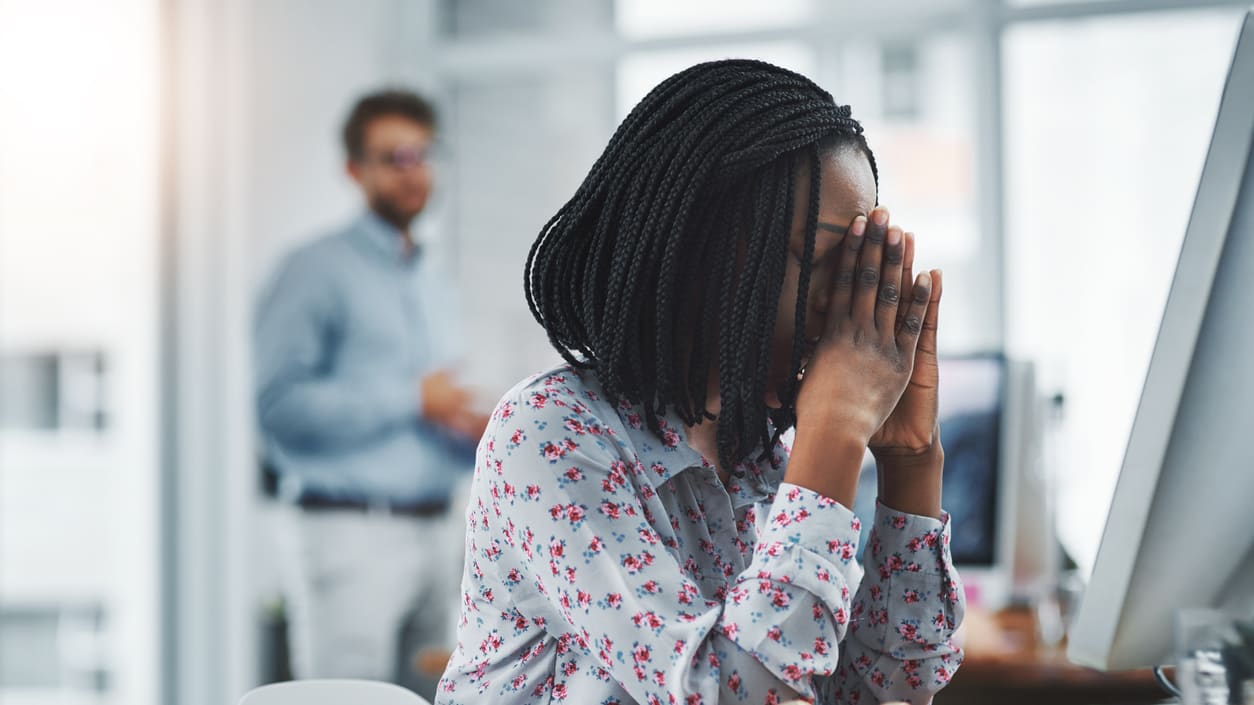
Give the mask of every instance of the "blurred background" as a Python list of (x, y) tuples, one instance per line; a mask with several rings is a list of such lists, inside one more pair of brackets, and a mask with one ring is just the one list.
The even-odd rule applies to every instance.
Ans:
[[(7, 704), (222, 705), (257, 683), (288, 677), (285, 617), (274, 557), (275, 504), (259, 466), (250, 346), (253, 303), (285, 252), (361, 212), (360, 197), (345, 174), (338, 130), (357, 97), (385, 86), (407, 87), (431, 99), (440, 113), (433, 199), (416, 224), (432, 256), (451, 274), (464, 310), (466, 353), (460, 375), (487, 401), (556, 359), (521, 296), (522, 262), (539, 228), (571, 194), (621, 119), (655, 83), (696, 61), (733, 56), (761, 59), (803, 72), (854, 109), (880, 162), (882, 203), (919, 236), (919, 260), (946, 273), (942, 352), (963, 361), (994, 360), (991, 410), (1004, 416), (987, 511), (999, 548), (977, 562), (971, 640), (993, 657), (1025, 647), (977, 615), (1027, 605), (1032, 643), (1056, 644), (1073, 598), (1091, 568), (1208, 141), (1244, 2), (1192, 0), (885, 0), (775, 0), (0, 0), (0, 701)], [(414, 671), (432, 670), (429, 655), (414, 658)]]

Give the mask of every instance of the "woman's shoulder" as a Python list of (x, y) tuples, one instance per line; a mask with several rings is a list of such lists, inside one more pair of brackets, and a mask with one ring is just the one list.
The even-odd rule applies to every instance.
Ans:
[(601, 449), (606, 455), (619, 456), (630, 450), (630, 438), (618, 409), (606, 397), (593, 371), (562, 364), (534, 374), (519, 382), (502, 397), (493, 411), (487, 432), (495, 449), (503, 442), (508, 449), (525, 444), (537, 445), (543, 455), (550, 456), (564, 447), (570, 449), (575, 443)]
[[(501, 414), (507, 418), (523, 413), (534, 416), (560, 415), (572, 415), (598, 418), (617, 416), (613, 405), (607, 400), (594, 371), (576, 368), (568, 363), (563, 363), (536, 373), (522, 380), (503, 395), (494, 412), (494, 417)], [(604, 418), (604, 422), (608, 423), (610, 419)]]

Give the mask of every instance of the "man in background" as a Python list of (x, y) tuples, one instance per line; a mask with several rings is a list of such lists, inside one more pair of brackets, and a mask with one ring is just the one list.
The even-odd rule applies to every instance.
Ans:
[(410, 656), (397, 653), (402, 626), (416, 608), (418, 628), (428, 642), (447, 643), (457, 609), (456, 587), (461, 527), (448, 521), (450, 496), (456, 482), (472, 465), (467, 451), (483, 432), (488, 417), (472, 409), (470, 392), (457, 383), (452, 371), (459, 345), (452, 287), (412, 236), (411, 225), (427, 204), (434, 177), (430, 160), (437, 120), (431, 104), (408, 92), (387, 91), (365, 96), (354, 107), (342, 131), (348, 172), (364, 196), (364, 212), (345, 226), (296, 249), (285, 258), (258, 304), (255, 334), (256, 406), (268, 461), (279, 473), (279, 497), (293, 508), (284, 519), (280, 547), (294, 675), (299, 678), (349, 677), (397, 681)]

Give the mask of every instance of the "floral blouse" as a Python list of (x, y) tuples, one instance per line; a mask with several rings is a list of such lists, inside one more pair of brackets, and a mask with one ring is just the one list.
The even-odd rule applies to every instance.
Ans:
[(712, 464), (685, 442), (680, 421), (665, 417), (663, 439), (650, 432), (639, 407), (607, 403), (593, 373), (564, 366), (522, 382), (499, 403), (479, 448), (470, 503), (457, 646), (439, 687), (436, 704), (570, 702), (578, 705), (772, 703), (800, 697), (825, 703), (926, 702), (951, 678), (963, 655), (951, 639), (964, 611), (963, 592), (950, 558), (948, 517), (937, 520), (878, 507), (863, 570), (855, 560), (861, 523), (848, 508), (818, 493), (781, 481), (789, 449), (783, 442), (774, 449), (777, 466), (749, 461), (724, 485)]

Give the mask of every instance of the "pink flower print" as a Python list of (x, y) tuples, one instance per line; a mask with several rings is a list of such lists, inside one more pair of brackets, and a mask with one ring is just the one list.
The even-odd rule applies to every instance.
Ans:
[(791, 597), (781, 589), (778, 589), (772, 592), (772, 604), (777, 608), (781, 609), (787, 607), (791, 601)]
[(526, 491), (529, 499), (535, 500), (539, 498), (541, 491), (539, 485), (527, 485)]
[(633, 650), (633, 659), (635, 663), (640, 664), (648, 662), (651, 653), (650, 648), (646, 645), (637, 644)]
[(803, 674), (803, 672), (801, 668), (795, 664), (787, 664), (784, 669), (784, 676), (787, 680), (794, 681), (800, 680)]
[(655, 670), (653, 677), (654, 682), (659, 686), (665, 686), (665, 674), (661, 671)]
[(656, 594), (660, 592), (660, 588), (656, 580), (649, 580), (642, 585), (641, 588), (645, 593), (652, 594)]
[(902, 529), (906, 526), (907, 518), (903, 515), (898, 514), (891, 517), (891, 524), (893, 528), (898, 529)]
[(903, 594), (903, 599), (906, 604), (913, 604), (917, 603), (921, 600), (921, 596), (917, 590), (907, 589)]
[(617, 608), (621, 606), (622, 602), (622, 597), (621, 593), (609, 593), (606, 598), (606, 602), (610, 607)]
[(694, 598), (698, 593), (697, 589), (689, 583), (684, 583), (680, 588), (677, 598), (679, 603), (687, 605), (692, 603)]
[(584, 475), (578, 467), (570, 467), (565, 473), (566, 478), (571, 481), (578, 481), (583, 479)]
[(520, 445), (525, 441), (526, 437), (525, 432), (521, 429), (517, 429), (510, 435), (510, 443), (515, 446)]
[(813, 649), (816, 654), (821, 655), (827, 655), (829, 652), (829, 645), (826, 639), (817, 636), (814, 641), (814, 645)]
[(548, 399), (543, 393), (535, 392), (530, 398), (530, 405), (536, 409), (544, 409)]
[(518, 674), (511, 682), (511, 687), (515, 690), (519, 690), (525, 685), (526, 681), (526, 674)]
[(777, 626), (772, 626), (767, 633), (767, 637), (772, 640), (778, 642), (782, 638), (782, 634), (781, 629)]
[(587, 429), (581, 421), (573, 418), (567, 418), (563, 426), (568, 430), (578, 435), (583, 435), (587, 433)]
[(635, 555), (627, 554), (622, 560), (622, 564), (628, 571), (628, 572), (633, 574), (638, 572), (642, 567), (642, 562)]
[(882, 689), (885, 685), (886, 678), (884, 673), (877, 669), (871, 673), (871, 682)]
[(551, 442), (544, 444), (542, 451), (542, 455), (551, 462), (555, 462), (562, 457), (564, 454), (561, 448)]
[(728, 678), (728, 686), (733, 692), (737, 692), (740, 690), (741, 682), (740, 676), (738, 672), (733, 672)]
[(486, 654), (489, 651), (494, 651), (498, 650), (503, 642), (502, 637), (494, 631), (480, 644), (479, 651)]
[(630, 428), (640, 430), (643, 426), (641, 415), (633, 412), (626, 415), (627, 422)]
[(679, 442), (679, 436), (675, 431), (668, 429), (664, 431), (662, 439), (663, 444), (668, 448), (676, 448)]
[(734, 622), (727, 622), (722, 628), (723, 635), (728, 638), (734, 640), (738, 634), (738, 624)]
[(921, 641), (918, 631), (917, 625), (907, 622), (902, 622), (897, 629), (898, 633), (904, 638), (909, 641), (917, 643)]
[(598, 553), (603, 549), (604, 543), (600, 536), (594, 536), (589, 543), (588, 550), (591, 553)]

